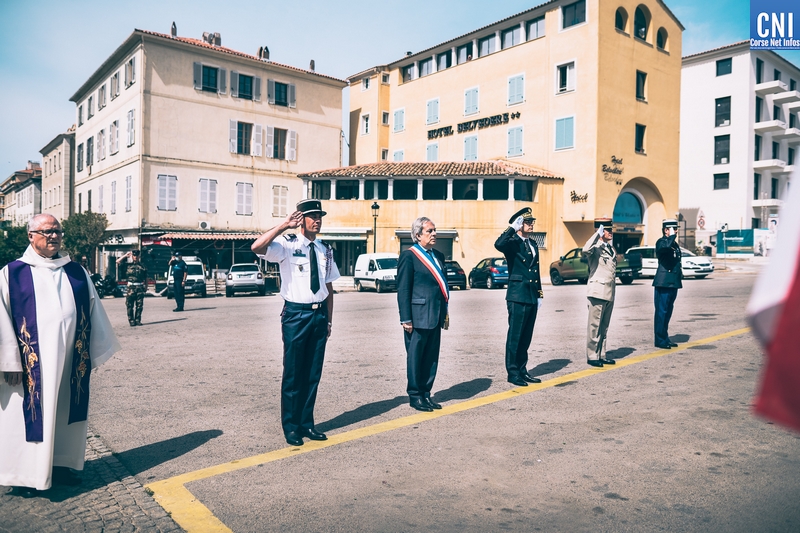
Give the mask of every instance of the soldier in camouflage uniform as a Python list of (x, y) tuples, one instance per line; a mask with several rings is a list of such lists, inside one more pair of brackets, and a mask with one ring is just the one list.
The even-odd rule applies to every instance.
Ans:
[(134, 250), (117, 260), (118, 265), (122, 264), (124, 261), (129, 260), (127, 271), (127, 280), (126, 305), (128, 318), (130, 326), (140, 326), (144, 299), (147, 288), (147, 269), (139, 262), (140, 250)]

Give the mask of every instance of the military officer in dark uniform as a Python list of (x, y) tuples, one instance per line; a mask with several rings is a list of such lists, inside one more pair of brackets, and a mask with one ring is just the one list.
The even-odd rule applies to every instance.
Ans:
[[(313, 412), (322, 371), (326, 344), (332, 328), (333, 296), (332, 282), (340, 277), (330, 246), (315, 237), (321, 231), (323, 212), (320, 201), (310, 199), (299, 202), (296, 210), (281, 223), (260, 236), (251, 247), (254, 253), (265, 260), (279, 264), (281, 280), (281, 295), (285, 301), (282, 314), (283, 362), (283, 374), (281, 396), (281, 414), (283, 430), (287, 443), (296, 446), (303, 445), (303, 436), (315, 440), (327, 440), (326, 435), (315, 430)], [(285, 231), (300, 227), (300, 234), (279, 235)]]
[(143, 303), (147, 288), (146, 284), (147, 280), (147, 270), (140, 262), (140, 250), (132, 250), (117, 260), (117, 264), (120, 265), (127, 260), (129, 261), (126, 273), (127, 284), (126, 301), (127, 314), (130, 326), (140, 326), (143, 307)]
[(176, 303), (176, 308), (172, 311), (176, 312), (180, 312), (184, 311), (185, 293), (185, 285), (188, 273), (188, 267), (186, 263), (182, 258), (182, 255), (180, 251), (174, 251), (173, 256), (168, 265), (172, 267), (173, 286), (174, 296)]
[(527, 386), (527, 383), (541, 383), (540, 379), (530, 376), (527, 371), (528, 351), (532, 338), (537, 313), (543, 302), (543, 294), (540, 275), (538, 247), (532, 236), (535, 219), (530, 208), (524, 208), (513, 215), (509, 221), (511, 226), (502, 233), (495, 243), (495, 248), (504, 254), (508, 267), (509, 277), (506, 296), (509, 319), (509, 326), (506, 343), (506, 366), (509, 382), (518, 386)]
[(668, 349), (679, 346), (669, 339), (668, 328), (678, 290), (682, 287), (681, 250), (676, 240), (678, 225), (678, 220), (669, 219), (662, 222), (663, 237), (656, 242), (655, 250), (658, 262), (658, 266), (653, 283), (655, 293), (654, 297), (655, 311), (654, 323), (655, 341), (655, 346), (664, 349)]

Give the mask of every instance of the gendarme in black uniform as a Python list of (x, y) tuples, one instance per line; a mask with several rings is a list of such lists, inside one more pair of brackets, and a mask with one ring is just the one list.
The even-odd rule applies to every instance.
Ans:
[(524, 208), (513, 215), (509, 221), (512, 226), (505, 230), (496, 241), (495, 248), (504, 254), (508, 267), (508, 281), (506, 298), (509, 317), (509, 327), (507, 335), (505, 361), (509, 382), (518, 386), (527, 386), (526, 382), (539, 383), (539, 379), (529, 375), (527, 369), (528, 351), (532, 338), (537, 312), (543, 298), (540, 274), (538, 247), (534, 240), (527, 238), (523, 239), (517, 231), (521, 230), (531, 233), (535, 219), (530, 208)]
[(678, 289), (682, 288), (681, 250), (676, 240), (678, 224), (677, 220), (670, 219), (662, 221), (662, 230), (665, 235), (656, 242), (655, 251), (658, 262), (658, 267), (653, 281), (655, 311), (654, 322), (655, 346), (664, 349), (668, 349), (679, 345), (670, 340), (668, 330)]

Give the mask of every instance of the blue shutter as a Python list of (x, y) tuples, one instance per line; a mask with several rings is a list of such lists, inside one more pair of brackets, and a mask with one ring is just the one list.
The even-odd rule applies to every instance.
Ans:
[(438, 162), (438, 143), (434, 143), (427, 146), (426, 160), (429, 162)]

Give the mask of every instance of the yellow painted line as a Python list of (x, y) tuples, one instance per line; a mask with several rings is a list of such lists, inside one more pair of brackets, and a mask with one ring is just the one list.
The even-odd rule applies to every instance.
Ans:
[(420, 423), (535, 392), (544, 389), (670, 354), (674, 354), (696, 346), (708, 344), (749, 332), (751, 328), (743, 328), (700, 340), (682, 344), (678, 348), (657, 351), (616, 361), (616, 365), (599, 368), (594, 367), (547, 380), (541, 383), (513, 389), (449, 405), (431, 413), (420, 413), (329, 436), (327, 441), (309, 441), (301, 447), (289, 447), (198, 470), (145, 485), (153, 494), (154, 499), (168, 512), (176, 523), (189, 533), (200, 532), (232, 532), (211, 513), (209, 509), (196, 499), (184, 485), (188, 483), (322, 449)]

